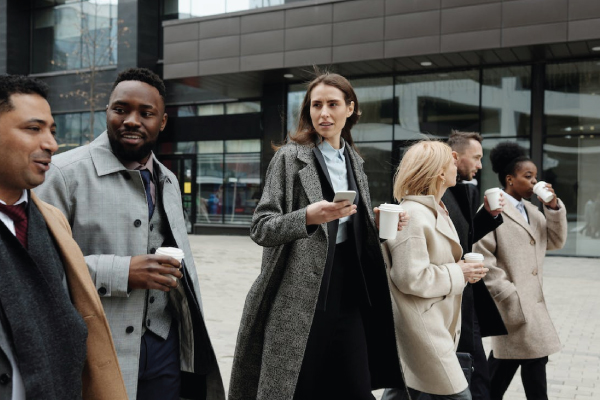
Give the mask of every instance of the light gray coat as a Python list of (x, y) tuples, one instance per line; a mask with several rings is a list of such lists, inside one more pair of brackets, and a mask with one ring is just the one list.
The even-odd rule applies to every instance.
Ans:
[[(128, 171), (112, 152), (107, 134), (105, 132), (91, 143), (54, 157), (44, 183), (35, 190), (38, 196), (61, 210), (66, 216), (72, 229), (73, 237), (81, 248), (96, 288), (102, 294), (101, 298), (110, 326), (129, 397), (135, 400), (137, 391), (139, 359), (146, 291), (134, 290), (128, 293), (128, 275), (131, 256), (147, 254), (149, 225), (147, 201), (144, 186), (139, 171)], [(201, 308), (201, 298), (197, 274), (187, 234), (183, 213), (180, 189), (176, 177), (162, 163), (158, 163), (158, 184), (161, 201), (177, 246), (184, 251), (186, 272), (193, 282), (193, 289)], [(180, 332), (181, 371), (194, 372), (193, 337), (190, 318), (183, 314)], [(224, 399), (224, 391), (218, 368), (207, 376), (208, 399)], [(130, 325), (135, 329), (127, 334), (126, 330)], [(183, 307), (184, 311), (189, 313), (189, 307)]]
[[(291, 142), (278, 150), (268, 168), (263, 195), (255, 211), (251, 232), (252, 239), (264, 247), (261, 273), (251, 288), (247, 297), (240, 327), (233, 366), (229, 395), (229, 400), (280, 399), (292, 399), (294, 394), (317, 302), (320, 287), (327, 258), (328, 239), (327, 223), (307, 232), (306, 217), (306, 206), (324, 199), (316, 159), (311, 148)], [(361, 197), (363, 210), (368, 219), (363, 258), (370, 260), (368, 264), (363, 261), (363, 267), (374, 269), (381, 268), (381, 279), (386, 288), (384, 266), (372, 212), (367, 179), (362, 167), (363, 161), (350, 147), (346, 146)], [(386, 292), (389, 312), (390, 330), (392, 326), (391, 299)], [(392, 337), (389, 350), (395, 351)]]
[(485, 266), (490, 269), (484, 280), (497, 305), (508, 331), (508, 335), (492, 337), (492, 349), (497, 359), (530, 359), (544, 357), (559, 351), (561, 347), (558, 335), (549, 315), (542, 288), (543, 278), (543, 263), (547, 250), (563, 248), (567, 238), (566, 208), (559, 199), (559, 210), (554, 210), (544, 207), (544, 215), (531, 202), (525, 201), (525, 207), (529, 220), (529, 225), (512, 203), (508, 202), (504, 208), (504, 223), (474, 245), (473, 251), (483, 253)]

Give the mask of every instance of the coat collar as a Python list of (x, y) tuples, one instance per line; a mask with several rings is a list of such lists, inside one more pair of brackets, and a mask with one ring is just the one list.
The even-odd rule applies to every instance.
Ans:
[(437, 204), (434, 196), (432, 195), (422, 196), (410, 195), (403, 198), (403, 200), (416, 202), (425, 206), (432, 211), (436, 219), (436, 230), (448, 238), (452, 242), (454, 255), (458, 254), (458, 260), (462, 254), (462, 247), (460, 243), (458, 235), (453, 225), (450, 224), (451, 220), (448, 216), (447, 220), (438, 210), (439, 205)]
[(98, 176), (108, 175), (117, 172), (126, 170), (125, 166), (117, 158), (112, 151), (107, 132), (106, 130), (90, 144), (90, 154)]
[(528, 215), (529, 223), (524, 219), (522, 215), (513, 204), (509, 201), (505, 202), (506, 204), (503, 210), (503, 214), (514, 221), (528, 232), (532, 238), (535, 238), (535, 235), (538, 228), (538, 222), (535, 216), (537, 208), (528, 201), (524, 201), (525, 209)]

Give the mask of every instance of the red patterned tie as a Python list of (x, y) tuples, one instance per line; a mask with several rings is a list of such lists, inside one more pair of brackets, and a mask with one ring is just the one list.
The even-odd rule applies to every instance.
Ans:
[(28, 247), (27, 238), (27, 229), (28, 223), (26, 211), (26, 202), (23, 202), (17, 205), (10, 205), (0, 204), (0, 212), (2, 212), (11, 218), (13, 221), (17, 238), (26, 249)]

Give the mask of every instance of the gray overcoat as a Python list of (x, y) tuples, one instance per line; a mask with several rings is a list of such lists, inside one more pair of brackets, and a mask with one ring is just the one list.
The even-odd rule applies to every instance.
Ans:
[(543, 206), (543, 214), (530, 202), (524, 201), (529, 220), (529, 225), (512, 203), (508, 202), (504, 208), (504, 223), (474, 245), (473, 251), (484, 254), (484, 264), (489, 270), (484, 280), (498, 307), (508, 331), (508, 335), (492, 337), (492, 350), (496, 359), (531, 359), (544, 357), (560, 351), (561, 344), (547, 307), (542, 289), (543, 277), (543, 263), (547, 250), (563, 248), (567, 238), (567, 222), (565, 205), (558, 199), (559, 209), (555, 211)]
[[(129, 397), (135, 400), (137, 391), (139, 359), (146, 295), (146, 290), (128, 291), (128, 275), (131, 256), (147, 254), (149, 225), (146, 195), (139, 171), (127, 170), (112, 152), (107, 134), (105, 132), (91, 143), (54, 157), (44, 183), (35, 189), (39, 197), (60, 209), (66, 216), (72, 229), (73, 237), (81, 248), (94, 283), (99, 292), (111, 330)], [(184, 221), (180, 189), (177, 177), (162, 164), (156, 161), (159, 190), (163, 207), (177, 247), (184, 251), (185, 272), (191, 279), (194, 296), (201, 308), (201, 299), (198, 278)], [(195, 333), (192, 328), (191, 319), (192, 308), (191, 299), (187, 299), (181, 316), (180, 341), (181, 371), (195, 373), (194, 352)], [(207, 376), (208, 399), (220, 400), (226, 398), (219, 370), (215, 367)]]
[[(314, 230), (307, 231), (306, 218), (306, 206), (324, 199), (317, 162), (312, 146), (304, 146), (291, 142), (277, 151), (268, 168), (264, 191), (253, 218), (251, 230), (252, 240), (264, 247), (261, 273), (251, 288), (247, 297), (238, 335), (229, 393), (229, 400), (272, 399), (292, 399), (301, 367), (326, 263), (329, 242), (327, 224), (321, 224)], [(369, 315), (365, 324), (373, 385), (403, 386), (399, 370), (399, 363), (394, 341), (391, 301), (380, 245), (372, 211), (367, 179), (362, 166), (363, 161), (350, 145), (346, 147), (358, 188), (367, 232), (363, 232), (364, 241), (361, 263), (377, 281), (385, 286), (372, 297)], [(389, 328), (389, 341), (369, 337), (369, 333), (384, 331)], [(382, 354), (393, 355), (394, 362), (378, 363), (374, 359)], [(397, 376), (387, 377), (388, 371), (398, 371)]]

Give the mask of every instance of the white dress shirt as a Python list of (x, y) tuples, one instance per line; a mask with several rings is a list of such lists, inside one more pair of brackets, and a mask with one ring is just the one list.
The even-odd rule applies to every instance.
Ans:
[[(0, 219), (7, 227), (12, 233), (12, 234), (16, 236), (16, 233), (13, 220), (9, 216), (4, 213), (0, 211)], [(28, 199), (27, 192), (26, 190), (23, 190), (22, 196), (20, 198), (14, 205), (17, 205), (23, 203), (27, 203)], [(6, 202), (1, 199), (0, 198), (0, 203), (6, 205), (7, 205)]]

